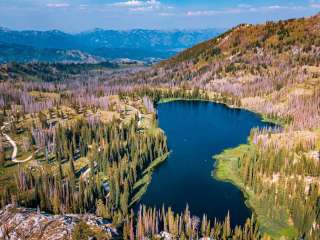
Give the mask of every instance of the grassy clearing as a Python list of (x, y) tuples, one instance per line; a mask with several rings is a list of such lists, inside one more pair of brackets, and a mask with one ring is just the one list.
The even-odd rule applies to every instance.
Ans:
[(268, 117), (265, 115), (257, 113), (258, 114), (261, 116), (262, 120), (262, 122), (275, 124), (276, 125), (281, 126), (285, 126), (286, 124), (285, 120), (284, 120), (277, 118), (272, 118)]
[(261, 232), (266, 234), (272, 237), (272, 239), (280, 239), (281, 237), (285, 237), (285, 239), (293, 239), (296, 237), (297, 233), (296, 229), (288, 223), (288, 217), (287, 213), (283, 212), (281, 218), (276, 221), (270, 219), (267, 215), (268, 207), (259, 200), (258, 196), (255, 195), (253, 191), (246, 187), (245, 186), (240, 176), (238, 168), (238, 162), (241, 156), (247, 152), (252, 150), (253, 146), (249, 144), (244, 144), (232, 149), (228, 149), (218, 155), (214, 156), (217, 164), (215, 170), (213, 177), (219, 180), (229, 182), (233, 184), (242, 190), (246, 198), (246, 202), (247, 206), (251, 208), (257, 216), (258, 221), (261, 227)]
[(245, 153), (245, 152), (250, 150), (250, 146), (248, 145), (241, 145), (237, 147), (232, 149), (228, 149), (226, 150), (222, 153), (218, 155), (215, 155), (214, 158), (216, 161), (216, 166), (214, 174), (214, 177), (220, 180), (227, 181), (241, 187), (244, 187), (243, 183), (240, 178), (240, 176), (238, 170), (238, 161), (240, 156)]
[(173, 102), (178, 101), (196, 101), (211, 102), (217, 103), (218, 102), (210, 99), (193, 98), (187, 99), (189, 98), (163, 98), (158, 101), (158, 104)]
[(162, 98), (164, 99), (160, 99), (158, 103), (159, 104), (163, 103), (167, 103), (181, 100), (186, 100), (182, 98)]

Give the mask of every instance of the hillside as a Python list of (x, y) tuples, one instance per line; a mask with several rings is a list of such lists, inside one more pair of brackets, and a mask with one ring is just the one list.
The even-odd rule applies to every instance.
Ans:
[(320, 14), (309, 18), (293, 19), (276, 22), (269, 22), (259, 25), (241, 24), (236, 27), (213, 39), (197, 45), (179, 54), (165, 63), (175, 64), (193, 60), (195, 64), (202, 61), (203, 65), (212, 63), (216, 59), (223, 60), (234, 56), (262, 55), (262, 53), (257, 52), (260, 48), (276, 55), (295, 50), (295, 48), (299, 48), (303, 52), (307, 52), (311, 50), (312, 46), (318, 46), (319, 42)]
[(179, 86), (183, 85), (196, 86), (211, 91), (217, 92), (236, 99), (241, 99), (242, 106), (267, 115), (271, 118), (277, 117), (287, 122), (291, 122), (295, 128), (306, 128), (320, 127), (319, 90), (320, 64), (320, 14), (312, 17), (275, 22), (270, 22), (260, 25), (252, 25), (242, 24), (215, 38), (187, 50), (170, 59), (159, 64), (151, 73), (147, 73), (149, 83)]

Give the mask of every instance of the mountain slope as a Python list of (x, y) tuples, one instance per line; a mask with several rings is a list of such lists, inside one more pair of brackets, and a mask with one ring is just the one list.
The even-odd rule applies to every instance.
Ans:
[(278, 117), (292, 123), (294, 127), (301, 128), (320, 127), (319, 106), (320, 78), (320, 14), (309, 18), (294, 19), (257, 25), (250, 25), (242, 24), (215, 38), (182, 52), (176, 56), (159, 64), (150, 75), (149, 82), (167, 84), (197, 86), (212, 91), (218, 92), (227, 96), (240, 99), (243, 106), (255, 111), (264, 113), (270, 117)]
[(249, 53), (256, 54), (258, 49), (264, 49), (276, 54), (284, 51), (293, 50), (293, 47), (299, 47), (306, 51), (312, 46), (319, 46), (320, 15), (315, 16), (310, 18), (292, 19), (284, 21), (274, 22), (267, 22), (266, 24), (256, 25), (242, 24), (213, 39), (195, 46), (179, 54), (167, 62), (170, 63), (177, 63), (190, 60), (198, 61), (203, 60), (207, 63), (219, 57), (223, 59), (237, 55), (248, 55)]

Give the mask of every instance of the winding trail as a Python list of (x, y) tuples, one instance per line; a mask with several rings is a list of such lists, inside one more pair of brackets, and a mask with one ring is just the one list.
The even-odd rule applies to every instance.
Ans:
[(33, 154), (27, 158), (22, 160), (18, 160), (17, 157), (16, 159), (18, 151), (17, 146), (14, 140), (8, 135), (4, 133), (3, 132), (4, 129), (6, 125), (8, 125), (10, 124), (5, 122), (3, 126), (1, 127), (1, 131), (3, 135), (6, 139), (11, 145), (13, 148), (12, 157), (11, 155), (11, 160), (16, 163), (23, 163), (28, 161), (32, 159), (33, 155)]
[(9, 137), (11, 136), (6, 135), (8, 134), (3, 133), (4, 136), (11, 145), (12, 145), (13, 149), (11, 160), (14, 162), (18, 160), (16, 160), (17, 152), (17, 146), (15, 142)]

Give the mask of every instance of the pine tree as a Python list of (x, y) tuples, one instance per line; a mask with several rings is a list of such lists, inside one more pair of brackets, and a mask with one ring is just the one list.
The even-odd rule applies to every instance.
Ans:
[(126, 216), (128, 212), (128, 208), (129, 194), (129, 189), (127, 180), (125, 180), (123, 193), (121, 195), (120, 200), (120, 204), (123, 215)]
[(75, 172), (74, 161), (72, 156), (70, 156), (69, 161), (69, 165), (70, 173), (72, 178), (75, 178)]
[(1, 140), (0, 138), (0, 167), (4, 165), (5, 161), (5, 153), (2, 141)]
[(96, 215), (101, 217), (105, 218), (107, 217), (106, 208), (102, 200), (100, 198), (98, 201), (97, 199), (96, 206)]

